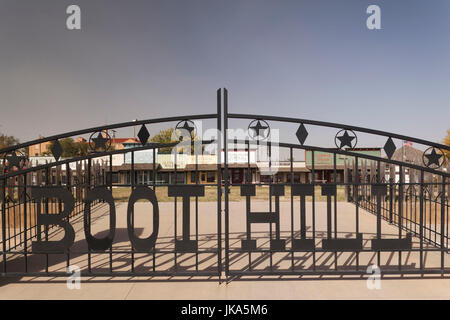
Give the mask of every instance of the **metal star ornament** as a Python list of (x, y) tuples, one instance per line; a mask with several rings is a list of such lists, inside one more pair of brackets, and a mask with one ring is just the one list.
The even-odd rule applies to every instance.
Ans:
[(20, 164), (21, 160), (20, 156), (19, 158), (15, 152), (14, 151), (11, 155), (7, 156), (6, 157), (7, 162), (8, 164), (8, 168), (13, 168), (14, 166), (18, 168), (19, 169), (21, 169)]
[[(195, 129), (196, 129), (195, 125), (192, 121), (188, 120), (183, 120), (179, 122), (178, 122), (176, 126), (175, 127), (175, 133), (179, 140), (182, 140), (184, 135), (186, 135), (185, 132), (188, 132), (190, 137), (192, 138), (193, 132), (195, 136)], [(183, 124), (183, 125), (180, 124), (184, 123)]]
[[(439, 160), (443, 157), (443, 153), (441, 152), (440, 154), (436, 152), (436, 148), (432, 147), (430, 147), (425, 151), (423, 155), (424, 161), (425, 166), (430, 167), (433, 165), (437, 166), (434, 168), (439, 168), (442, 164), (444, 162)], [(427, 152), (432, 148), (431, 153), (427, 154)], [(426, 161), (425, 162), (425, 157), (428, 160)]]
[(95, 145), (95, 150), (99, 149), (103, 149), (106, 150), (107, 148), (106, 143), (109, 139), (105, 137), (104, 138), (100, 131), (97, 137), (92, 139)]
[(184, 125), (180, 128), (187, 130), (191, 135), (194, 129), (194, 127), (189, 125), (189, 122), (187, 121), (185, 121)]
[(270, 128), (268, 124), (263, 120), (255, 120), (250, 123), (250, 124), (248, 128), (250, 133), (250, 129), (253, 133), (254, 134), (250, 135), (253, 139), (261, 138), (262, 139), (267, 139), (270, 133)]
[[(348, 148), (353, 148), (356, 144), (356, 140), (354, 144), (353, 141), (354, 140), (356, 139), (356, 134), (352, 131), (350, 131), (353, 135), (354, 136), (350, 135), (349, 134), (347, 130), (343, 130), (339, 131), (335, 138), (335, 143), (338, 148), (341, 149), (346, 146), (350, 147)], [(340, 145), (338, 146), (336, 142), (336, 139), (340, 141)], [(337, 135), (341, 132), (344, 131), (344, 133), (340, 136)]]

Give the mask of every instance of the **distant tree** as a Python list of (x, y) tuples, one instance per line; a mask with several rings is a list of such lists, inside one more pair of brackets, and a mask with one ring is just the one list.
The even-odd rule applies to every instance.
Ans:
[[(181, 141), (172, 138), (174, 138), (173, 134), (174, 130), (174, 128), (170, 128), (165, 130), (160, 130), (157, 134), (150, 139), (151, 142), (164, 144), (175, 143), (179, 142)], [(171, 153), (174, 147), (161, 147), (163, 148), (159, 148), (158, 152), (162, 154), (166, 154)], [(193, 140), (197, 141), (201, 140), (196, 136), (194, 134), (194, 133), (191, 133)], [(177, 148), (178, 153), (182, 153), (183, 151), (183, 147), (178, 147), (178, 150)], [(194, 154), (194, 146), (191, 146), (191, 154)], [(203, 147), (202, 145), (202, 149), (203, 151)]]
[[(84, 156), (88, 154), (89, 152), (89, 146), (87, 142), (79, 141), (81, 142), (76, 142), (78, 151), (77, 150), (77, 155), (80, 156)], [(113, 146), (110, 147), (113, 149)]]
[[(177, 142), (177, 141), (172, 139), (174, 128), (169, 128), (171, 129), (162, 130), (150, 139), (150, 141), (156, 143), (167, 144)], [(162, 154), (165, 153), (170, 153), (173, 149), (173, 147), (163, 147), (158, 150), (158, 152)]]
[[(59, 140), (60, 143), (63, 151), (61, 155), (61, 157), (68, 158), (87, 155), (88, 153), (88, 143), (86, 142), (76, 142), (71, 138), (64, 138)], [(50, 144), (49, 150), (44, 153), (44, 155), (52, 155), (51, 150), (54, 144), (54, 140)]]
[(13, 136), (9, 136), (4, 134), (0, 134), (0, 149), (5, 148), (10, 146), (15, 145), (19, 143), (19, 139)]

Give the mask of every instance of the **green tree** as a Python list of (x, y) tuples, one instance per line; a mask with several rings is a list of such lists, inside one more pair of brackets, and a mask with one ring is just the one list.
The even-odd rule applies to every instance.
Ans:
[[(59, 142), (61, 146), (63, 151), (61, 155), (61, 157), (65, 158), (69, 158), (74, 157), (87, 155), (88, 153), (88, 143), (84, 142), (76, 142), (71, 138), (64, 138), (59, 140)], [(54, 144), (54, 141), (52, 141), (49, 148), (49, 151), (46, 152), (45, 155), (52, 155), (51, 150)]]
[(0, 149), (5, 148), (10, 146), (15, 145), (19, 143), (19, 139), (13, 136), (9, 136), (4, 134), (0, 134)]
[[(174, 128), (170, 128), (165, 130), (160, 130), (157, 134), (150, 139), (151, 142), (164, 144), (175, 143), (179, 142), (179, 140), (173, 140), (173, 136)], [(159, 148), (158, 152), (161, 154), (166, 154), (171, 153), (174, 147), (172, 146), (170, 147), (165, 147)], [(199, 138), (192, 133), (191, 133), (193, 140), (198, 141), (199, 141)], [(178, 153), (182, 153), (183, 151), (183, 147), (178, 147)], [(191, 149), (191, 154), (194, 154), (194, 147), (192, 144)], [(202, 149), (203, 151), (203, 147), (202, 145)]]
[[(177, 142), (176, 140), (172, 140), (172, 136), (173, 134), (174, 128), (170, 128), (165, 130), (160, 130), (157, 134), (150, 139), (150, 141), (156, 143), (167, 144)], [(162, 154), (167, 153), (165, 154), (170, 153), (173, 149), (173, 147), (163, 147), (158, 150), (158, 152)]]

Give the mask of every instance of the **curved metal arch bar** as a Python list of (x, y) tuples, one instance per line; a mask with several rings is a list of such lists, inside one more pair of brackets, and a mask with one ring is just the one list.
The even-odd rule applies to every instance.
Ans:
[[(278, 142), (278, 146), (286, 148), (301, 149), (315, 151), (321, 151), (323, 152), (340, 154), (349, 156), (354, 157), (362, 158), (375, 161), (379, 161), (387, 163), (419, 170), (447, 177), (448, 178), (450, 177), (450, 173), (439, 171), (434, 170), (427, 167), (423, 167), (408, 163), (392, 160), (385, 158), (381, 158), (374, 156), (357, 153), (350, 152), (342, 150), (312, 146), (287, 143)], [(237, 144), (243, 144), (247, 142), (244, 140), (236, 140)], [(235, 140), (228, 140), (228, 143), (233, 143)]]
[(55, 135), (40, 139), (37, 139), (22, 143), (12, 146), (0, 149), (0, 154), (5, 153), (33, 145), (68, 137), (90, 133), (105, 130), (129, 127), (146, 124), (160, 123), (165, 122), (180, 121), (188, 119), (190, 120), (211, 119), (216, 119), (218, 114), (203, 114), (201, 115), (192, 115), (172, 117), (150, 119), (137, 121), (132, 121), (102, 126), (73, 131), (61, 134)]
[[(9, 173), (5, 175), (0, 175), (0, 180), (16, 176), (26, 174), (24, 173), (32, 172), (70, 163), (80, 161), (112, 155), (151, 149), (156, 148), (160, 148), (176, 146), (180, 142), (176, 142), (172, 143), (168, 143), (164, 144), (158, 143), (148, 144), (144, 146), (132, 148), (124, 149), (93, 153), (85, 156), (76, 157), (53, 162), (29, 168), (24, 169), (20, 171), (16, 171)], [(214, 143), (216, 140), (202, 140), (201, 143), (206, 144)]]
[(371, 134), (399, 139), (413, 142), (425, 145), (431, 146), (445, 150), (450, 150), (450, 146), (445, 145), (429, 141), (416, 138), (383, 131), (348, 125), (335, 123), (312, 120), (294, 118), (274, 116), (262, 115), (254, 115), (244, 114), (228, 113), (228, 118), (241, 119), (250, 119), (265, 120), (283, 122), (295, 123), (302, 124), (300, 123), (306, 124), (336, 128), (348, 130), (352, 130)]

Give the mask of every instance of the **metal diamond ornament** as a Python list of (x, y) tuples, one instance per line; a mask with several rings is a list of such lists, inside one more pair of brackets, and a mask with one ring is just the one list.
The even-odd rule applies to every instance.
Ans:
[(63, 150), (61, 145), (59, 141), (60, 140), (56, 140), (51, 148), (52, 155), (53, 155), (56, 161), (58, 161), (62, 154)]
[(296, 130), (296, 135), (301, 145), (303, 145), (308, 135), (308, 133), (303, 123), (299, 126), (299, 127), (297, 131)]
[(384, 149), (385, 152), (389, 159), (391, 159), (396, 149), (396, 147), (391, 137), (389, 137), (389, 138), (385, 144), (383, 149)]
[(148, 139), (150, 136), (149, 132), (146, 127), (147, 126), (143, 125), (142, 126), (138, 133), (138, 137), (142, 145), (145, 145), (147, 143)]

